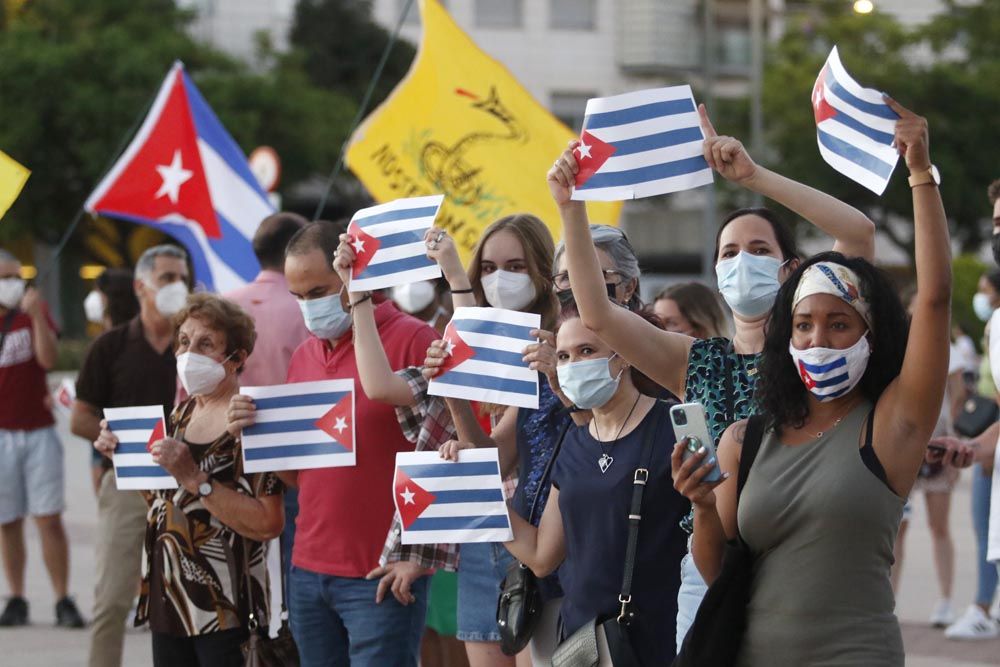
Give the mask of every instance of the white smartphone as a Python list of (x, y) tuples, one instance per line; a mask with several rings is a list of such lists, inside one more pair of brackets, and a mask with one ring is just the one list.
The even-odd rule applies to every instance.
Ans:
[(686, 461), (703, 447), (707, 450), (704, 461), (716, 458), (716, 461), (711, 471), (702, 479), (709, 483), (720, 480), (722, 474), (717, 461), (715, 446), (707, 426), (704, 410), (700, 403), (688, 403), (676, 405), (670, 408), (670, 415), (677, 441), (685, 441), (684, 460)]

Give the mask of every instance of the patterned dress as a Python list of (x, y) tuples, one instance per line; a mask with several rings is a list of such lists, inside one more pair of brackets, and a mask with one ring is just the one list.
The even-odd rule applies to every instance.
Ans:
[[(266, 566), (266, 544), (245, 538), (223, 524), (204, 507), (199, 496), (182, 488), (144, 493), (149, 506), (144, 551), (145, 559), (142, 586), (136, 621), (137, 626), (148, 622), (152, 631), (178, 637), (194, 636), (243, 627), (249, 616), (247, 585), (249, 579), (258, 622), (266, 627), (268, 620), (268, 576)], [(244, 474), (240, 444), (226, 432), (210, 444), (195, 444), (186, 441), (199, 468), (209, 473), (217, 483), (253, 497), (281, 494), (283, 485), (274, 473)], [(175, 409), (169, 420), (170, 432), (181, 441), (195, 404), (189, 399)], [(244, 572), (244, 557), (249, 565), (249, 577)]]

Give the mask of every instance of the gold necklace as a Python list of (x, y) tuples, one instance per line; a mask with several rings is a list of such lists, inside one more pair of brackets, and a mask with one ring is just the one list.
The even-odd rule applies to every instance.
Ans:
[(839, 424), (855, 406), (851, 405), (828, 427), (824, 430), (813, 433), (809, 433), (812, 439), (817, 439), (821, 437), (826, 433), (836, 428)]

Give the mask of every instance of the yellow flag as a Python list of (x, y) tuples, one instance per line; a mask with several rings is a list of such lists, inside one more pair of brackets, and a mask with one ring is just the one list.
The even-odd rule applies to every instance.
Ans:
[(31, 172), (0, 150), (0, 219), (4, 216), (21, 191)]
[[(346, 157), (348, 165), (377, 201), (442, 193), (447, 196), (436, 223), (450, 232), (466, 261), (485, 227), (504, 215), (521, 212), (537, 215), (548, 225), (555, 239), (561, 238), (561, 222), (545, 181), (546, 172), (574, 134), (532, 97), (506, 68), (480, 50), (436, 0), (419, 0), (424, 32), (419, 50), (410, 71), (385, 102), (368, 117), (351, 138)], [(588, 203), (591, 221), (617, 225), (621, 203)]]

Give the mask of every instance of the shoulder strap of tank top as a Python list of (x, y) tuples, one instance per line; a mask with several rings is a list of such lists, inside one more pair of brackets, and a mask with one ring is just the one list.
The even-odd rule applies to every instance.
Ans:
[(764, 417), (760, 415), (753, 415), (748, 419), (745, 433), (740, 461), (737, 483), (737, 502), (746, 482), (761, 445), (764, 434)]

